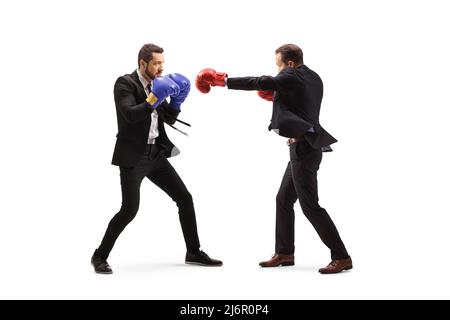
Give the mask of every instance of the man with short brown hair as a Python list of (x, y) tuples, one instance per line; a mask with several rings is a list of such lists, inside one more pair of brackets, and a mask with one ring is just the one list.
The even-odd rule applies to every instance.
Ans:
[[(200, 250), (200, 245), (192, 196), (174, 168), (167, 159), (180, 153), (166, 135), (164, 123), (172, 126), (177, 120), (181, 105), (189, 94), (190, 86), (189, 80), (181, 74), (175, 73), (162, 76), (164, 62), (163, 49), (155, 44), (146, 44), (140, 50), (138, 56), (138, 69), (131, 73), (118, 78), (114, 87), (114, 91), (118, 128), (117, 138), (112, 161), (113, 165), (119, 166), (122, 192), (122, 204), (120, 210), (111, 220), (100, 245), (95, 251), (91, 259), (92, 264), (96, 273), (105, 274), (111, 274), (112, 270), (107, 261), (109, 255), (118, 237), (125, 228), (135, 217), (139, 209), (141, 181), (146, 177), (171, 197), (178, 207), (179, 218), (187, 250), (184, 263), (208, 266), (221, 266), (223, 262), (211, 258), (204, 252)], [(165, 99), (171, 99), (169, 104)]]
[(318, 204), (317, 177), (317, 172), (322, 159), (322, 152), (332, 151), (330, 145), (338, 141), (320, 126), (319, 119), (320, 108), (323, 94), (323, 85), (319, 75), (303, 64), (303, 52), (299, 47), (293, 44), (287, 44), (274, 51), (279, 74), (275, 77), (268, 76), (229, 78), (226, 73), (216, 71), (212, 69), (204, 69), (197, 75), (196, 86), (201, 92), (206, 93), (210, 91), (211, 86), (226, 86), (230, 89), (243, 90), (257, 90), (260, 97), (273, 102), (273, 113), (269, 129), (288, 139), (290, 158), (276, 198), (276, 238), (275, 253), (271, 259), (260, 263), (261, 267), (269, 267), (294, 265), (294, 203), (299, 200), (303, 212), (315, 229), (323, 242), (331, 251), (331, 263), (326, 267), (318, 270), (322, 273), (336, 273), (353, 268), (352, 261), (345, 247), (333, 222), (327, 212)]

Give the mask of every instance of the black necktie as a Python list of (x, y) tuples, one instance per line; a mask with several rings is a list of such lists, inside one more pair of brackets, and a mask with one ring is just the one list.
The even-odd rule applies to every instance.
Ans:
[(151, 83), (149, 83), (146, 88), (147, 88), (148, 93), (150, 94), (151, 92), (152, 86), (151, 88)]

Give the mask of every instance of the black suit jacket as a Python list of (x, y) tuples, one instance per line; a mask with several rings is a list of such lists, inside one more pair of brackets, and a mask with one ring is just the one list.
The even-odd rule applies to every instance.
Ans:
[[(136, 71), (132, 73), (122, 76), (117, 79), (114, 88), (114, 95), (117, 118), (118, 130), (116, 143), (112, 160), (112, 164), (125, 167), (134, 167), (144, 152), (147, 143), (150, 127), (152, 110), (146, 100), (147, 96)], [(174, 145), (168, 138), (164, 126), (164, 121), (172, 125), (180, 112), (169, 107), (166, 100), (157, 107), (159, 136), (156, 138), (156, 142), (160, 148), (164, 156), (168, 158), (179, 154), (179, 150)]]
[[(318, 74), (313, 71), (304, 65), (294, 68), (286, 68), (279, 73), (276, 77), (267, 76), (257, 77), (250, 77), (228, 78), (227, 85), (229, 89), (248, 90), (271, 90), (275, 91), (272, 117), (269, 130), (273, 129), (277, 133), (282, 136), (290, 138), (304, 136), (310, 145), (316, 149), (327, 146), (338, 141), (321, 127), (319, 121), (320, 110), (323, 93), (323, 84)], [(309, 132), (310, 128), (314, 128), (314, 132)]]

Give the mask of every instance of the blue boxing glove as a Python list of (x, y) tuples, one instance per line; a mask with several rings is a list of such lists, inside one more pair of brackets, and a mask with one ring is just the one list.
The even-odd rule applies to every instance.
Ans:
[(180, 92), (180, 88), (174, 81), (167, 77), (156, 77), (153, 81), (152, 90), (146, 100), (152, 109), (154, 109), (165, 100), (168, 96), (178, 96)]
[(178, 73), (172, 73), (174, 74), (169, 74), (167, 77), (174, 81), (179, 87), (180, 91), (178, 95), (172, 95), (171, 98), (169, 106), (170, 107), (177, 110), (180, 110), (180, 107), (187, 97), (190, 91), (190, 81), (184, 76)]

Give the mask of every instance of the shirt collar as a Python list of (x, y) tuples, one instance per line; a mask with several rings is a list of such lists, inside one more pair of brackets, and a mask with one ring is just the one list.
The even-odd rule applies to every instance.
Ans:
[(147, 88), (148, 84), (149, 84), (151, 83), (147, 81), (142, 74), (141, 74), (139, 69), (136, 69), (137, 73), (138, 76), (140, 81), (144, 88)]

